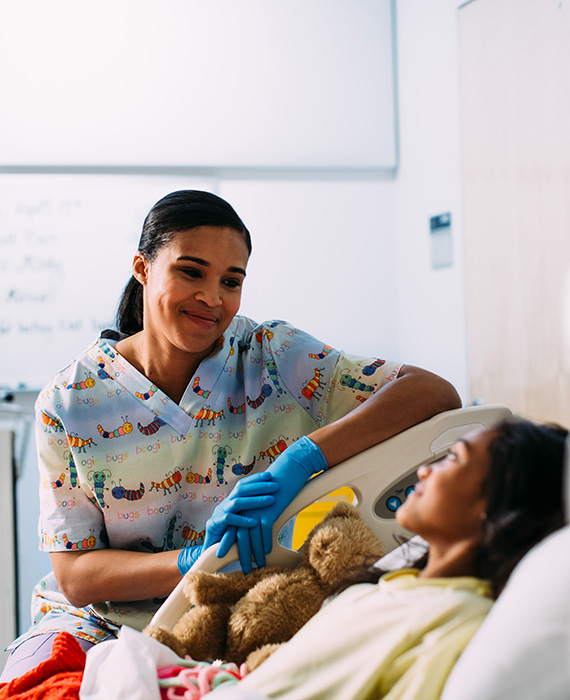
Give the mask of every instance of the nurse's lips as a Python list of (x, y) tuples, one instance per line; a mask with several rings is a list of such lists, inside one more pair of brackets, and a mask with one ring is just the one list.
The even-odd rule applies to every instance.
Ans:
[(200, 326), (204, 328), (210, 329), (216, 325), (218, 321), (217, 317), (210, 314), (199, 312), (184, 311), (184, 314), (190, 318), (195, 324)]

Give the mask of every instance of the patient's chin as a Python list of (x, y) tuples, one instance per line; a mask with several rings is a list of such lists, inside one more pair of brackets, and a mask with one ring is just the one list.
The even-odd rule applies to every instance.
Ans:
[(398, 525), (410, 531), (410, 520), (408, 514), (408, 503), (406, 500), (397, 510), (395, 514), (395, 519)]

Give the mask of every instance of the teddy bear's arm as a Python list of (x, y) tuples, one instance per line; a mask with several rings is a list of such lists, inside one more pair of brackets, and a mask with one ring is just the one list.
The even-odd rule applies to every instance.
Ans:
[(175, 636), (172, 631), (160, 626), (154, 626), (151, 624), (146, 627), (143, 631), (143, 633), (151, 637), (173, 650), (179, 657), (184, 658), (186, 653), (184, 643)]
[(202, 605), (220, 603), (228, 605), (233, 605), (261, 580), (269, 575), (282, 572), (283, 568), (275, 567), (254, 568), (248, 575), (241, 572), (223, 573), (189, 572), (186, 576), (184, 590), (187, 599), (191, 605)]

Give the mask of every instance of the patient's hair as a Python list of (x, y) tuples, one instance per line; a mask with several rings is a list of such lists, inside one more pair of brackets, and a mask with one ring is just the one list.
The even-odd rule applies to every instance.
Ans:
[[(473, 561), (473, 575), (489, 580), (495, 597), (501, 592), (514, 568), (526, 553), (541, 540), (564, 524), (564, 501), (563, 492), (565, 441), (568, 435), (568, 430), (554, 425), (540, 425), (526, 420), (514, 419), (502, 423), (492, 429), (496, 436), (491, 443), (489, 472), (483, 486), (483, 492), (487, 499), (486, 515), (482, 523), (481, 541)], [(375, 582), (387, 571), (372, 567), (341, 584), (336, 594), (354, 583)], [(424, 568), (429, 554), (409, 563), (411, 567)]]
[[(169, 194), (158, 201), (150, 210), (144, 221), (137, 251), (144, 255), (148, 262), (152, 262), (162, 248), (169, 244), (177, 234), (200, 226), (225, 227), (232, 229), (241, 234), (250, 254), (252, 249), (250, 234), (243, 222), (229, 203), (214, 194), (197, 190), (180, 190)], [(143, 329), (143, 287), (132, 275), (120, 299), (115, 321), (119, 331), (131, 335)]]
[(563, 493), (565, 442), (569, 432), (559, 426), (535, 424), (529, 421), (516, 420), (504, 422), (496, 428), (497, 436), (492, 442), (490, 467), (484, 486), (484, 492), (488, 499), (485, 519), (482, 524), (482, 539), (474, 563), (476, 575), (490, 580), (496, 595), (500, 593), (515, 566), (534, 545), (564, 524), (564, 497)]

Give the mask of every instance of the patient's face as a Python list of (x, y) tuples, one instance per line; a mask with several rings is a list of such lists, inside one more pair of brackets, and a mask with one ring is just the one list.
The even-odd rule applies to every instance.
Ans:
[(414, 490), (396, 513), (396, 519), (401, 526), (423, 537), (431, 544), (440, 544), (449, 545), (468, 539), (478, 540), (486, 507), (486, 498), (482, 495), (483, 484), (488, 472), (490, 460), (490, 447), (495, 436), (494, 431), (482, 430), (470, 433), (464, 438), (456, 442), (445, 457), (436, 463), (421, 466), (418, 470), (418, 482)]

